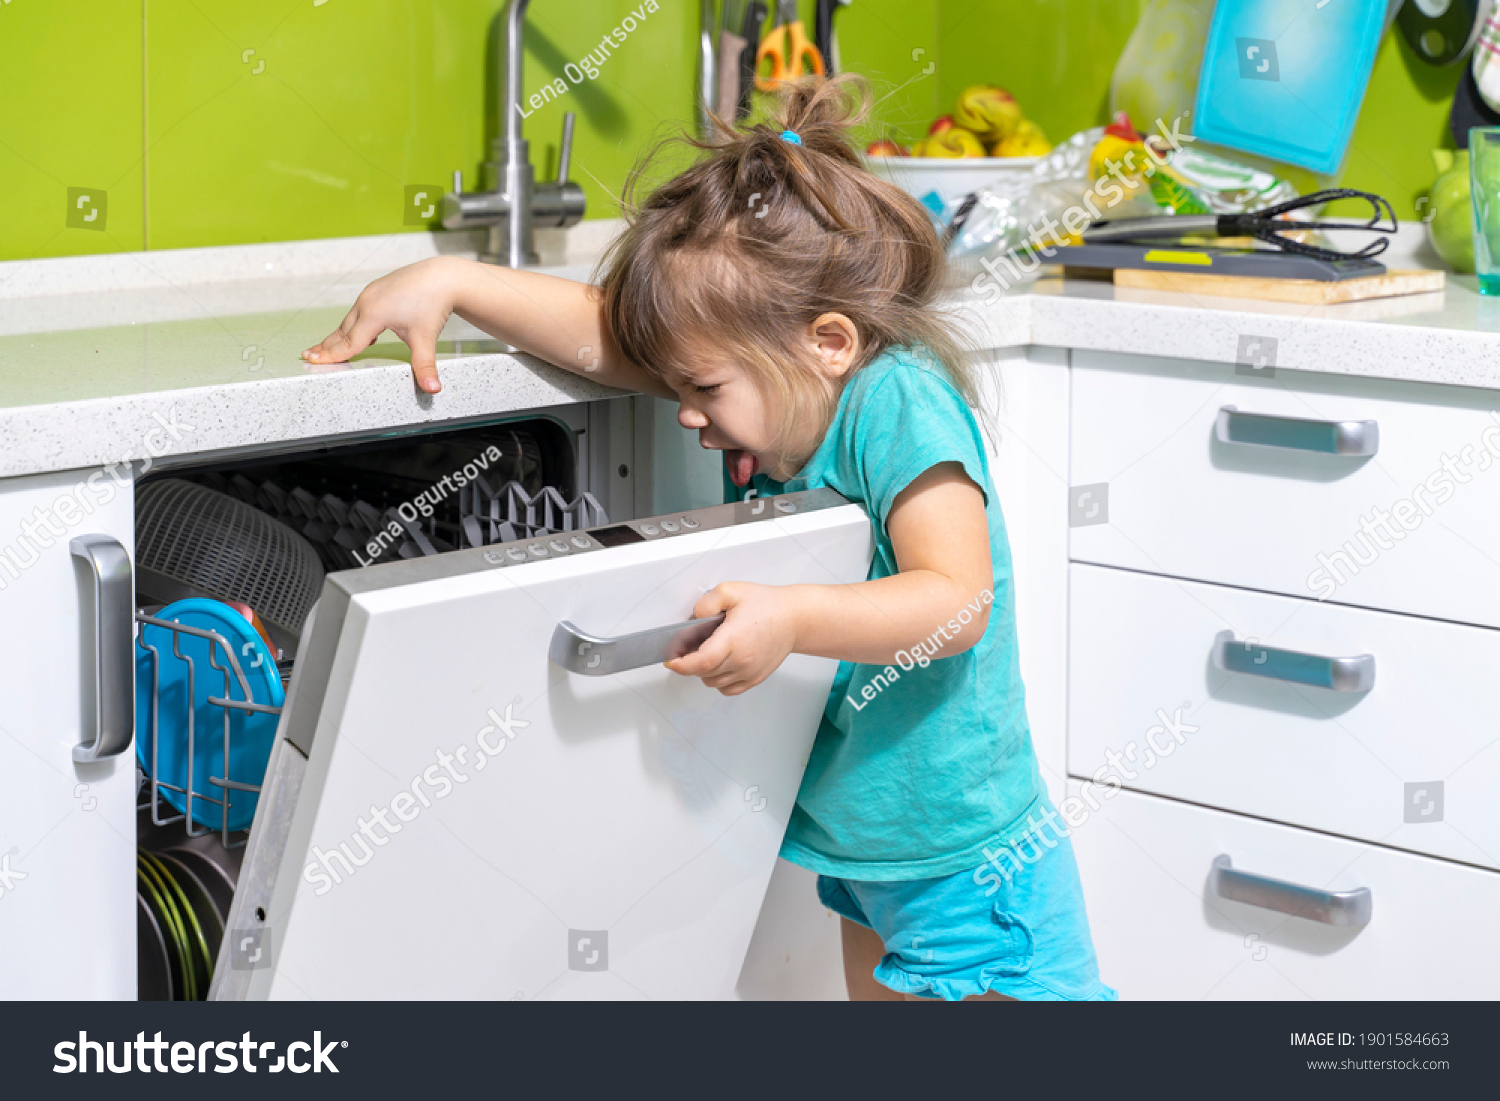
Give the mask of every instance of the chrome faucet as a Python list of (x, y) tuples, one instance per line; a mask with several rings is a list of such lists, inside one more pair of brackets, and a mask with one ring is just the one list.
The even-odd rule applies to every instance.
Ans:
[(565, 114), (557, 181), (537, 185), (529, 156), (529, 144), (523, 137), (520, 108), (522, 94), (524, 16), (530, 0), (507, 0), (502, 16), (504, 25), (498, 48), (497, 69), (501, 74), (500, 105), (501, 125), (495, 139), (493, 159), (484, 164), (484, 181), (490, 189), (464, 194), (461, 171), (454, 171), (452, 191), (444, 196), (443, 227), (452, 230), (488, 226), (488, 245), (480, 260), (501, 266), (520, 267), (539, 263), (533, 238), (536, 226), (563, 228), (577, 224), (584, 216), (586, 199), (580, 185), (567, 180), (574, 126), (574, 113)]

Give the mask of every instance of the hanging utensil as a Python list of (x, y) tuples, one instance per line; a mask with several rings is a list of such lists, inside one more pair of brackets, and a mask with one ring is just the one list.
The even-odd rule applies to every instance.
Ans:
[(1396, 17), (1396, 24), (1417, 55), (1433, 65), (1442, 66), (1457, 62), (1473, 48), (1493, 8), (1493, 0), (1410, 0), (1401, 7)]
[(751, 113), (752, 93), (756, 86), (757, 49), (752, 46), (759, 42), (760, 32), (769, 10), (764, 0), (749, 0), (742, 25), (744, 45), (740, 54), (739, 71), (739, 96), (735, 118), (742, 121)]
[(716, 111), (717, 81), (716, 71), (717, 57), (717, 44), (714, 37), (717, 13), (715, 0), (700, 0), (700, 51), (698, 97), (699, 134), (707, 138), (712, 132), (711, 115)]
[[(796, 0), (777, 0), (776, 18), (771, 30), (761, 42), (756, 55), (756, 87), (763, 91), (774, 90), (782, 81), (802, 75), (805, 70), (820, 76), (825, 72), (822, 55), (808, 38), (797, 10)], [(769, 62), (769, 71), (764, 73), (765, 62)]]
[(853, 0), (817, 0), (815, 15), (814, 44), (823, 56), (827, 76), (832, 77), (837, 73), (843, 71), (834, 26), (834, 16), (838, 9), (849, 5)]
[(741, 97), (741, 59), (748, 47), (748, 40), (742, 36), (745, 20), (746, 0), (723, 0), (717, 43), (717, 82), (714, 114), (722, 120), (733, 123)]

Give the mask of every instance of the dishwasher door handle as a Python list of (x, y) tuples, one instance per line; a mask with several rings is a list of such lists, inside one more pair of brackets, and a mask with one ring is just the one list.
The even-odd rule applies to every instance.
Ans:
[(111, 536), (95, 534), (71, 538), (68, 551), (87, 565), (91, 577), (94, 609), (91, 627), (93, 639), (86, 644), (93, 663), (94, 728), (91, 742), (73, 747), (73, 760), (84, 764), (120, 754), (131, 745), (135, 715), (134, 638), (134, 597), (131, 564), (124, 546)]
[(1375, 658), (1370, 653), (1349, 657), (1330, 657), (1264, 646), (1252, 638), (1237, 640), (1232, 631), (1224, 630), (1215, 636), (1212, 656), (1214, 665), (1222, 671), (1254, 675), (1343, 692), (1362, 692), (1372, 688), (1375, 680)]
[(1377, 453), (1379, 442), (1378, 422), (1371, 420), (1332, 421), (1239, 411), (1235, 405), (1224, 405), (1217, 413), (1215, 428), (1217, 438), (1222, 442), (1291, 449), (1344, 456), (1371, 456)]
[(1314, 889), (1280, 880), (1233, 869), (1229, 855), (1219, 855), (1214, 859), (1210, 874), (1210, 889), (1220, 897), (1330, 925), (1357, 927), (1367, 925), (1372, 917), (1373, 902), (1370, 889), (1364, 887), (1342, 892)]
[(725, 612), (710, 617), (695, 619), (616, 637), (593, 636), (568, 621), (560, 622), (553, 634), (549, 651), (549, 660), (571, 672), (589, 676), (602, 676), (664, 662), (697, 650), (724, 620)]

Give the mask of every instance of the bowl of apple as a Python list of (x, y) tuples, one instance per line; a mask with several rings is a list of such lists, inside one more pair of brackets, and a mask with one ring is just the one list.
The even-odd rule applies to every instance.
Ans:
[(963, 91), (953, 112), (935, 119), (924, 138), (908, 149), (892, 138), (874, 142), (865, 149), (865, 160), (872, 171), (922, 199), (935, 192), (945, 206), (978, 189), (1005, 181), (1027, 179), (1031, 169), (1052, 147), (1038, 125), (1025, 116), (1012, 94), (997, 85), (974, 85)]

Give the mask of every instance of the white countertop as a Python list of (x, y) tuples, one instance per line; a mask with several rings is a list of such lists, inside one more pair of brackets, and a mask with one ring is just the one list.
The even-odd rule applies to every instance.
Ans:
[[(0, 264), (0, 477), (105, 464), (127, 456), (195, 454), (496, 415), (620, 394), (525, 356), (501, 354), (495, 342), (454, 318), (438, 345), (443, 392), (423, 395), (412, 384), (404, 346), (389, 334), (347, 366), (314, 369), (298, 353), (333, 330), (368, 280), (424, 256), (473, 247), (469, 235), (406, 235), (7, 263)], [(1480, 297), (1473, 277), (1451, 277), (1444, 292), (1329, 307), (1311, 307), (1114, 288), (1111, 284), (1043, 278), (985, 306), (966, 294), (958, 299), (984, 347), (1043, 345), (1234, 363), (1242, 335), (1276, 339), (1276, 368), (1295, 369), (1500, 389), (1500, 300)], [(553, 274), (584, 280), (612, 224), (593, 222), (539, 244)], [(165, 421), (179, 430), (150, 433)]]

